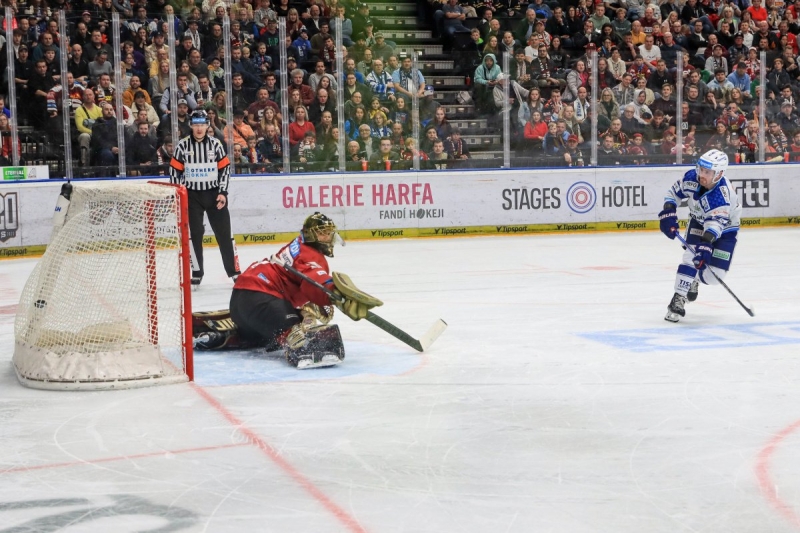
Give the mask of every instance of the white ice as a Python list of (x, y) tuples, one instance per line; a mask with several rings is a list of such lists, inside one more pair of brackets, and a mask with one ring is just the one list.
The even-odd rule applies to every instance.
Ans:
[[(680, 325), (663, 321), (682, 249), (656, 232), (351, 242), (336, 251), (332, 266), (387, 303), (376, 312), (413, 335), (421, 335), (436, 318), (444, 318), (450, 329), (422, 356), (365, 321), (355, 323), (339, 316), (348, 357), (339, 367), (298, 372), (277, 358), (250, 352), (196, 356), (196, 383), (111, 392), (44, 392), (19, 386), (12, 368), (13, 321), (20, 290), (36, 260), (0, 261), (0, 531), (394, 532), (481, 533), (523, 532), (742, 533), (790, 532), (800, 530), (800, 294), (798, 229), (744, 229), (727, 283), (758, 315), (751, 319), (721, 287), (703, 287)], [(194, 298), (196, 311), (227, 307), (231, 284), (223, 275), (218, 252), (206, 249), (207, 276)], [(276, 251), (267, 246), (239, 248), (243, 265)]]

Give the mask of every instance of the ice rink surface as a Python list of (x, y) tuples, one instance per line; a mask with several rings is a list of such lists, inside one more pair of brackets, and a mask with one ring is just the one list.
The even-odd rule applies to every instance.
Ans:
[[(759, 533), (800, 531), (800, 290), (798, 229), (744, 229), (727, 282), (744, 302), (756, 308), (756, 318), (750, 318), (721, 287), (703, 287), (680, 325), (663, 321), (681, 248), (657, 232), (525, 236), (355, 242), (337, 250), (332, 269), (348, 273), (359, 286), (387, 302), (376, 312), (417, 337), (441, 316), (450, 326), (428, 353), (418, 354), (365, 321), (355, 323), (338, 315), (348, 356), (339, 368), (296, 371), (277, 358), (254, 352), (197, 354), (196, 383), (110, 392), (44, 392), (19, 386), (11, 365), (14, 313), (20, 290), (36, 260), (0, 261), (0, 532), (109, 531), (502, 533), (506, 532)], [(216, 249), (206, 249), (207, 277), (193, 297), (196, 311), (227, 307), (231, 284), (224, 276)], [(274, 252), (277, 245), (239, 248), (243, 266)]]

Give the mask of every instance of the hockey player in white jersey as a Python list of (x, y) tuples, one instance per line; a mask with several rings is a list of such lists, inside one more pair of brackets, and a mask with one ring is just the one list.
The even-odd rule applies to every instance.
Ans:
[(719, 279), (723, 278), (730, 267), (735, 249), (740, 222), (741, 207), (736, 193), (724, 175), (728, 165), (728, 155), (718, 150), (710, 150), (701, 156), (695, 169), (689, 171), (668, 190), (663, 208), (659, 215), (661, 231), (672, 240), (678, 231), (677, 207), (686, 199), (690, 217), (685, 239), (694, 248), (694, 252), (687, 249), (684, 253), (675, 278), (674, 293), (664, 320), (678, 322), (685, 314), (684, 306), (687, 300), (691, 302), (697, 299), (699, 284), (718, 284), (717, 280), (707, 269), (712, 269)]

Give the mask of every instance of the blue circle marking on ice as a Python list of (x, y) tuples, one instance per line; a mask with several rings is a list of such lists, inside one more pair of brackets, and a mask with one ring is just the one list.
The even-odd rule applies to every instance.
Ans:
[(567, 203), (571, 210), (577, 213), (582, 214), (592, 210), (596, 202), (596, 192), (593, 186), (586, 182), (581, 181), (573, 184), (569, 189), (567, 193)]
[(411, 371), (423, 361), (420, 355), (401, 347), (390, 347), (365, 343), (349, 342), (346, 346), (347, 353), (345, 360), (336, 366), (303, 370), (298, 370), (287, 363), (280, 352), (265, 353), (262, 349), (207, 352), (198, 351), (194, 353), (195, 381), (199, 386), (222, 386), (294, 381), (312, 381), (371, 375), (399, 375)]

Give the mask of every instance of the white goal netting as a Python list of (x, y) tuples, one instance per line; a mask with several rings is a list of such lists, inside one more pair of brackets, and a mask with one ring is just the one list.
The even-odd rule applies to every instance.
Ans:
[(185, 198), (176, 187), (150, 183), (74, 185), (65, 225), (54, 230), (53, 239), (25, 285), (16, 316), (14, 365), (20, 381), (31, 387), (52, 389), (79, 388), (90, 389), (139, 387), (159, 383), (186, 381), (192, 348), (187, 348), (187, 328), (189, 280), (184, 277), (187, 252), (183, 247), (181, 202)]

